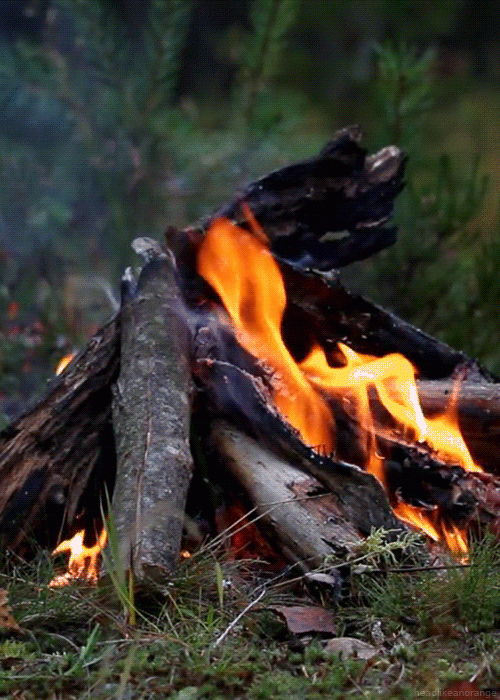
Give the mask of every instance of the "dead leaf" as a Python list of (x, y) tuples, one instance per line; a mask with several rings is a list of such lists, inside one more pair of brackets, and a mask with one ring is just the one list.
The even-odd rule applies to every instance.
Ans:
[(11, 630), (20, 631), (20, 628), (16, 621), (11, 614), (11, 608), (8, 604), (8, 592), (4, 589), (0, 589), (0, 630)]
[(440, 698), (478, 698), (483, 694), (479, 687), (476, 683), (472, 683), (468, 681), (454, 681), (447, 686), (441, 693)]
[(300, 634), (314, 632), (323, 632), (335, 634), (336, 630), (335, 620), (333, 615), (330, 611), (318, 606), (272, 606), (270, 609), (282, 616), (285, 620), (289, 631), (294, 634)]
[(367, 660), (379, 653), (377, 648), (358, 639), (347, 637), (337, 637), (329, 640), (326, 645), (325, 651), (330, 654), (339, 656), (342, 661), (350, 657), (355, 657), (361, 659)]

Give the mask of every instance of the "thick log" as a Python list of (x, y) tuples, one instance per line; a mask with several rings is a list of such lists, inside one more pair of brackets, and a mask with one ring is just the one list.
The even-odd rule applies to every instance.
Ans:
[(288, 302), (282, 325), (282, 333), (294, 356), (303, 357), (309, 350), (313, 339), (321, 344), (327, 356), (334, 364), (340, 357), (336, 347), (339, 340), (359, 353), (380, 356), (391, 353), (400, 353), (409, 359), (416, 368), (420, 377), (427, 379), (449, 379), (457, 369), (466, 367), (486, 381), (496, 381), (495, 377), (463, 352), (455, 349), (360, 295), (351, 293), (342, 283), (337, 274), (298, 271), (282, 264), (281, 269), (284, 279)]
[(244, 202), (249, 206), (270, 240), (273, 251), (278, 258), (301, 270), (311, 269), (326, 270), (342, 267), (355, 260), (361, 260), (394, 243), (396, 239), (396, 228), (389, 223), (395, 198), (403, 187), (403, 176), (406, 157), (396, 146), (390, 146), (370, 156), (360, 145), (362, 133), (359, 127), (354, 126), (339, 130), (317, 156), (278, 170), (247, 186), (235, 200), (214, 214), (228, 218), (241, 225), (247, 225), (241, 206)]
[(115, 430), (117, 453), (117, 474), (112, 506), (118, 537), (119, 556), (125, 569), (131, 568), (140, 580), (147, 574), (170, 572), (178, 560), (187, 492), (193, 467), (189, 444), (192, 386), (188, 349), (188, 333), (181, 312), (182, 303), (174, 262), (165, 254), (150, 261), (142, 270), (135, 293), (122, 308), (120, 374), (113, 388), (113, 422)]

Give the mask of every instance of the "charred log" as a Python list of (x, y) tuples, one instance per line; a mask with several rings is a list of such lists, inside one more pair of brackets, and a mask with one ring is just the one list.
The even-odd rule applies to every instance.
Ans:
[(73, 360), (60, 377), (54, 379), (41, 399), (3, 431), (0, 441), (0, 534), (3, 545), (12, 549), (26, 552), (32, 542), (44, 547), (53, 548), (63, 533), (70, 535), (85, 527), (87, 533), (92, 534), (101, 517), (99, 503), (104, 487), (112, 492), (115, 475), (115, 446), (111, 418), (111, 387), (117, 377), (119, 364), (119, 318), (116, 317), (98, 331), (78, 357)]
[[(337, 342), (343, 342), (359, 353), (381, 356), (394, 352), (402, 354), (412, 362), (421, 378), (432, 379), (450, 378), (458, 368), (468, 368), (470, 373), (475, 373), (486, 380), (493, 381), (495, 377), (464, 353), (449, 346), (363, 297), (348, 291), (340, 281), (336, 274), (323, 275), (296, 271), (287, 266), (282, 266), (288, 303), (283, 322), (283, 335), (288, 339), (292, 353), (299, 358), (309, 351), (308, 339), (314, 337), (318, 339), (332, 365), (336, 364)], [(299, 347), (293, 347), (297, 342), (296, 325), (301, 328)]]
[(406, 156), (395, 146), (388, 147), (371, 156), (360, 146), (361, 130), (357, 126), (341, 129), (317, 156), (278, 170), (250, 184), (230, 203), (197, 224), (182, 231), (171, 228), (166, 231), (167, 244), (174, 252), (186, 281), (193, 280), (194, 260), (196, 245), (215, 219), (225, 217), (245, 228), (248, 224), (242, 205), (247, 205), (268, 237), (271, 249), (277, 259), (299, 271), (318, 270), (327, 271), (345, 266), (356, 260), (361, 260), (393, 244), (396, 239), (396, 228), (390, 222), (396, 196), (404, 187), (403, 179)]
[(247, 225), (240, 208), (243, 202), (248, 205), (270, 239), (272, 249), (277, 257), (298, 268), (327, 270), (342, 267), (356, 260), (361, 260), (394, 243), (396, 239), (396, 228), (388, 224), (395, 198), (402, 188), (405, 157), (397, 147), (391, 146), (369, 157), (366, 150), (359, 145), (361, 134), (359, 127), (350, 127), (337, 132), (331, 142), (315, 157), (274, 172), (249, 185), (234, 202), (222, 208), (216, 215), (228, 218), (240, 225)]

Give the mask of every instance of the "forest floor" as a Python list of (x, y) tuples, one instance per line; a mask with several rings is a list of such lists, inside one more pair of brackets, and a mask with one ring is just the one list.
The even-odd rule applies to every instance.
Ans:
[[(448, 697), (492, 697), (500, 693), (500, 546), (489, 539), (473, 546), (468, 566), (402, 573), (388, 559), (385, 574), (352, 569), (349, 584), (335, 603), (325, 588), (313, 597), (298, 576), (294, 583), (263, 572), (260, 562), (227, 561), (221, 552), (196, 554), (182, 562), (176, 575), (160, 595), (143, 598), (122, 592), (105, 576), (96, 587), (78, 581), (60, 588), (47, 586), (55, 571), (53, 559), (43, 552), (30, 565), (7, 557), (0, 574), (0, 699), (33, 700), (111, 699), (126, 700), (174, 698), (178, 700), (225, 699), (269, 700), (315, 698), (399, 698), (438, 697), (448, 687)], [(318, 625), (318, 606), (329, 610), (329, 617)], [(309, 620), (310, 631), (299, 632), (296, 620)], [(466, 684), (472, 695), (460, 695)], [(295, 607), (295, 617), (286, 613)]]

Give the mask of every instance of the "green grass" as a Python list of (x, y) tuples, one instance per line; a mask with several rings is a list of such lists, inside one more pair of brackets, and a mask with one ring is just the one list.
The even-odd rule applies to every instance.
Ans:
[(490, 534), (471, 544), (469, 565), (462, 567), (453, 564), (449, 569), (401, 572), (391, 573), (391, 566), (387, 566), (388, 574), (367, 574), (360, 576), (357, 584), (364, 595), (370, 608), (377, 617), (387, 620), (397, 621), (405, 617), (411, 617), (424, 633), (429, 634), (445, 629), (462, 628), (472, 632), (500, 629), (500, 542)]
[[(8, 561), (0, 574), (0, 587), (8, 590), (13, 614), (23, 631), (19, 633), (0, 632), (0, 699), (18, 697), (24, 700), (64, 700), (89, 698), (202, 700), (211, 698), (265, 700), (312, 698), (413, 698), (418, 693), (437, 693), (449, 680), (476, 678), (481, 688), (500, 688), (500, 606), (499, 545), (488, 539), (473, 546), (470, 568), (404, 573), (371, 573), (362, 570), (352, 575), (352, 590), (355, 594), (335, 608), (339, 636), (352, 636), (379, 646), (379, 654), (369, 661), (328, 656), (322, 636), (293, 637), (269, 606), (275, 604), (317, 604), (299, 583), (275, 587), (268, 575), (266, 580), (258, 563), (233, 563), (206, 553), (185, 561), (162, 595), (135, 596), (136, 624), (132, 625), (110, 581), (93, 588), (77, 583), (58, 590), (47, 586), (54, 572), (52, 563), (44, 553), (31, 565)], [(259, 594), (265, 581), (266, 594), (231, 630), (220, 644), (215, 643), (238, 615)], [(379, 551), (367, 565), (383, 569)], [(396, 568), (391, 553), (385, 568)]]

